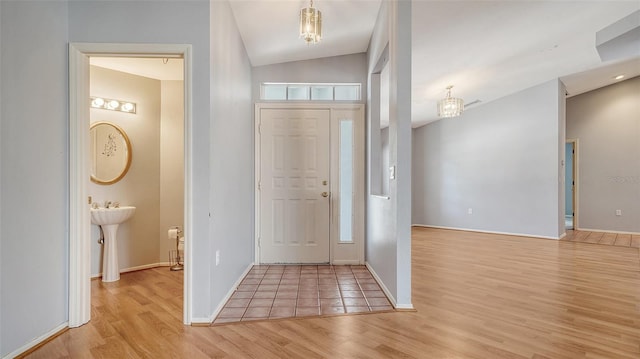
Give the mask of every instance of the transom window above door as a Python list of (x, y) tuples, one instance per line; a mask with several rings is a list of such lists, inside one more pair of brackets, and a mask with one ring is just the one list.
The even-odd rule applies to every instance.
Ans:
[(357, 101), (361, 100), (361, 83), (262, 83), (260, 95), (261, 100), (276, 101)]

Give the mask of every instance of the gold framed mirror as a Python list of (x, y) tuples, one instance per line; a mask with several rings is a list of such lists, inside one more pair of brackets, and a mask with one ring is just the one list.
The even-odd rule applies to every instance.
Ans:
[(91, 175), (91, 181), (98, 184), (105, 185), (113, 184), (121, 180), (126, 174), (130, 168), (132, 157), (132, 150), (129, 138), (125, 132), (119, 126), (106, 122), (97, 122), (90, 125)]

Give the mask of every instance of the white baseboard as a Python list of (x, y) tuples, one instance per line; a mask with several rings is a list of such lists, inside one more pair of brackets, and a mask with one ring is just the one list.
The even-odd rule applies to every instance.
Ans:
[(597, 229), (579, 228), (574, 229), (580, 231), (585, 231), (603, 233), (608, 233), (623, 234), (640, 235), (640, 232), (629, 232), (623, 231), (605, 230)]
[(46, 333), (42, 335), (37, 337), (30, 342), (17, 349), (10, 353), (4, 356), (3, 359), (9, 359), (14, 358), (22, 354), (31, 349), (55, 335), (62, 330), (68, 327), (68, 322), (65, 322), (60, 325), (54, 328)]
[(416, 224), (412, 224), (412, 227), (420, 227), (442, 229), (453, 230), (482, 233), (495, 234), (525, 237), (548, 239), (557, 240), (561, 237), (545, 236), (537, 235), (521, 233), (517, 233), (494, 231), (490, 231), (477, 229), (473, 229), (453, 227), (440, 226), (430, 225)]
[[(124, 273), (154, 268), (159, 267), (166, 267), (171, 266), (171, 262), (157, 262), (159, 263), (155, 263), (138, 266), (121, 269), (119, 272), (122, 273), (120, 274)], [(99, 274), (92, 274), (91, 279), (102, 277), (102, 273), (97, 273)]]
[(366, 261), (365, 265), (374, 278), (377, 282), (390, 301), (393, 307), (397, 309), (415, 309), (411, 303), (407, 304), (403, 303), (397, 303), (395, 298), (378, 275), (370, 264)]
[(240, 284), (244, 278), (249, 272), (254, 265), (254, 263), (250, 263), (245, 270), (236, 281), (227, 294), (221, 301), (218, 305), (214, 312), (208, 317), (192, 318), (191, 323), (193, 325), (211, 324), (220, 312), (224, 307), (227, 302), (235, 292), (236, 289)]
[(362, 263), (360, 261), (356, 260), (333, 260), (332, 265), (362, 265)]

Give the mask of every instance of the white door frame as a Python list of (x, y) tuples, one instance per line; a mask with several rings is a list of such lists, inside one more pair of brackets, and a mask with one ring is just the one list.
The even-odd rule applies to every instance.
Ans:
[[(193, 233), (192, 211), (193, 203), (192, 184), (193, 180), (192, 169), (192, 46), (185, 44), (121, 44), (99, 43), (69, 43), (69, 183), (69, 311), (69, 327), (78, 327), (90, 321), (91, 298), (90, 286), (90, 232), (91, 228), (90, 211), (88, 203), (89, 161), (88, 151), (89, 145), (89, 56), (150, 57), (182, 57), (184, 61), (184, 98), (185, 174), (185, 197), (184, 229), (185, 233)], [(183, 322), (189, 325), (191, 320), (192, 265), (190, 243), (185, 240), (185, 250)]]
[(353, 265), (365, 263), (364, 252), (364, 195), (365, 181), (364, 177), (365, 153), (364, 105), (359, 103), (339, 104), (330, 102), (322, 103), (305, 102), (301, 103), (273, 102), (255, 103), (254, 127), (254, 142), (255, 158), (254, 171), (255, 177), (254, 181), (255, 221), (255, 251), (254, 262), (260, 264), (260, 187), (261, 144), (260, 123), (262, 109), (292, 109), (315, 110), (330, 110), (330, 160), (331, 184), (330, 189), (333, 193), (337, 193), (338, 187), (338, 161), (334, 158), (337, 152), (334, 148), (336, 129), (334, 125), (337, 114), (344, 110), (357, 112), (354, 122), (355, 149), (353, 155), (355, 159), (360, 159), (362, 166), (355, 166), (353, 175), (354, 187), (353, 213), (354, 217), (354, 241), (350, 243), (339, 243), (338, 201), (330, 200), (330, 263), (338, 265)]
[(573, 178), (572, 178), (574, 183), (573, 188), (573, 230), (578, 230), (578, 203), (579, 205), (578, 187), (578, 139), (566, 139), (566, 143), (573, 143), (573, 160), (572, 164)]

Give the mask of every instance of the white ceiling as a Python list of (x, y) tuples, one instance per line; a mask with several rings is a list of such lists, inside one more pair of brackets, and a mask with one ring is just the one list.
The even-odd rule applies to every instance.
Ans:
[(92, 57), (90, 59), (90, 64), (95, 66), (107, 68), (122, 72), (134, 74), (140, 76), (161, 80), (183, 80), (184, 73), (183, 66), (183, 58), (142, 58), (120, 57)]
[(314, 0), (314, 7), (322, 12), (323, 40), (316, 45), (307, 45), (299, 36), (299, 13), (302, 8), (309, 6), (309, 0), (230, 0), (233, 13), (252, 65), (256, 66), (357, 53), (366, 52), (382, 0)]
[[(444, 96), (446, 85), (454, 85), (453, 95), (464, 99), (467, 104), (478, 99), (482, 101), (478, 106), (501, 97), (556, 78), (569, 79), (566, 84), (568, 93), (574, 95), (612, 83), (610, 72), (588, 71), (608, 64), (601, 62), (595, 46), (595, 33), (605, 27), (640, 8), (640, 1), (623, 2), (607, 1), (450, 1), (444, 2), (414, 1), (412, 6), (413, 102), (412, 110), (414, 127), (436, 120), (436, 101)], [(627, 78), (640, 75), (640, 59), (630, 62), (616, 63), (614, 72), (627, 73)], [(580, 80), (570, 75), (581, 72)]]
[[(480, 100), (473, 108), (507, 95), (556, 78), (561, 78), (566, 86), (569, 97), (614, 83), (614, 76), (624, 74), (626, 79), (640, 75), (640, 58), (602, 63), (594, 45), (596, 32), (639, 9), (640, 1), (426, 1), (414, 0), (412, 4), (412, 88), (412, 119), (414, 127), (436, 120), (436, 102), (445, 95), (446, 85), (454, 85), (452, 96), (463, 98), (467, 104)], [(319, 44), (307, 46), (298, 36), (298, 11), (309, 3), (302, 0), (231, 0), (231, 6), (251, 62), (253, 66), (341, 55), (366, 51), (380, 5), (380, 0), (315, 0), (314, 4), (323, 14), (323, 39)], [(160, 79), (182, 79), (182, 64), (176, 59), (170, 59), (168, 64), (163, 64), (161, 59), (142, 59), (138, 65), (131, 65), (131, 59), (114, 58), (92, 59), (92, 64)]]

